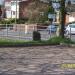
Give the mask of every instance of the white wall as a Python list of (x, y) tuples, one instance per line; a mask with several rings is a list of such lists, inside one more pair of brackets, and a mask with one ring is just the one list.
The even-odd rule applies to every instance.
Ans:
[[(17, 1), (17, 5), (16, 5), (16, 1), (13, 2), (11, 2), (11, 11), (12, 11), (12, 18), (15, 18), (16, 17), (16, 18), (19, 18), (19, 5)], [(13, 12), (15, 12), (15, 14), (13, 14)], [(17, 8), (17, 10), (16, 9)], [(16, 7), (17, 6), (17, 7)]]
[(16, 1), (12, 1), (10, 2), (5, 2), (6, 14), (6, 18), (17, 18), (15, 17), (19, 18), (19, 9), (18, 0), (17, 3), (17, 12), (16, 9)]
[(71, 16), (69, 16), (69, 22), (71, 22), (75, 21), (75, 17)]

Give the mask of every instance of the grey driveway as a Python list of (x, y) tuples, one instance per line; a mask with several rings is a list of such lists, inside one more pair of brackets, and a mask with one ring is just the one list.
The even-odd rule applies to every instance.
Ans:
[(36, 47), (19, 47), (15, 48), (17, 47), (13, 48), (0, 48), (0, 75), (75, 75), (75, 67), (73, 68), (62, 68), (62, 66), (61, 65), (65, 63), (66, 64), (74, 64), (75, 62), (75, 48), (68, 47), (56, 46), (40, 46)]

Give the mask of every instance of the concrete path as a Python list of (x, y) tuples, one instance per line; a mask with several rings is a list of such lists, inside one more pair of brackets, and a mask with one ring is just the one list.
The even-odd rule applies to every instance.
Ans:
[(63, 64), (71, 64), (75, 65), (75, 48), (68, 47), (56, 46), (39, 46), (37, 47), (25, 47), (9, 48), (0, 48), (0, 75), (75, 75), (75, 66), (69, 66), (65, 68), (64, 66), (63, 68)]

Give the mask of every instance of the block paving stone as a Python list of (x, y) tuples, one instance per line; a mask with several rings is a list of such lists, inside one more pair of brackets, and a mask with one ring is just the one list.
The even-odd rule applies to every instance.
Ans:
[(73, 68), (62, 68), (62, 66), (60, 65), (65, 64), (75, 64), (75, 49), (74, 47), (60, 46), (39, 46), (35, 47), (12, 47), (14, 48), (8, 47), (4, 48), (0, 48), (0, 75), (75, 75), (75, 67)]

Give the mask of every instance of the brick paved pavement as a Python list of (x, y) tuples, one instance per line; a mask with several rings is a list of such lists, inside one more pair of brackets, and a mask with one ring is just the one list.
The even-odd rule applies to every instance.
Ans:
[(73, 68), (69, 69), (71, 68), (63, 68), (60, 66), (64, 63), (75, 63), (75, 48), (68, 47), (54, 46), (39, 46), (37, 47), (25, 47), (9, 48), (0, 48), (0, 75), (75, 75), (75, 69)]

